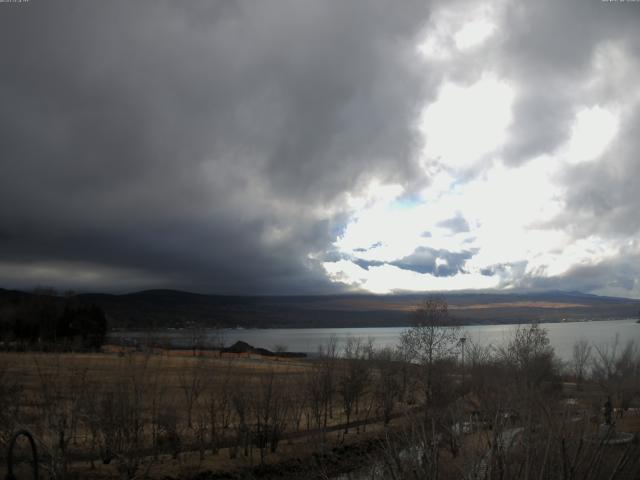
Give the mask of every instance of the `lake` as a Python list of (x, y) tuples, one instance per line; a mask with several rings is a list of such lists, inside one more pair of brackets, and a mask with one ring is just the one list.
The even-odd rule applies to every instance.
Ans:
[[(278, 346), (284, 346), (290, 352), (316, 353), (319, 345), (326, 345), (331, 337), (335, 336), (341, 345), (349, 337), (371, 338), (377, 347), (394, 346), (398, 344), (401, 332), (407, 327), (384, 327), (382, 328), (323, 328), (303, 329), (299, 328), (281, 329), (204, 329), (204, 335), (209, 342), (213, 342), (222, 335), (225, 345), (230, 345), (237, 341), (244, 341), (255, 347), (261, 347), (274, 350)], [(548, 332), (551, 344), (560, 358), (568, 361), (571, 357), (573, 344), (582, 338), (597, 346), (612, 343), (617, 336), (623, 344), (630, 340), (634, 340), (640, 344), (640, 326), (635, 319), (623, 319), (619, 320), (554, 323), (540, 323)], [(506, 343), (518, 327), (517, 325), (475, 325), (462, 327), (465, 336), (472, 341), (484, 345), (500, 346)], [(151, 335), (157, 340), (176, 346), (186, 347), (190, 345), (193, 332), (188, 329), (163, 329), (152, 333), (137, 331), (117, 331), (109, 333), (109, 338), (116, 339), (143, 340)]]

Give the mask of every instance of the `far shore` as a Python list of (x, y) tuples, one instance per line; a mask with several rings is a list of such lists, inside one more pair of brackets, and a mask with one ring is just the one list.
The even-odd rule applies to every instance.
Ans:
[[(158, 326), (112, 327), (109, 332), (132, 332), (177, 331), (187, 331), (195, 329), (201, 329), (227, 331), (258, 330), (302, 330), (325, 329), (339, 330), (352, 329), (389, 328), (410, 328), (413, 324), (409, 322), (406, 323), (389, 325), (349, 325), (337, 326), (329, 325), (325, 326), (313, 325), (290, 325), (256, 326), (237, 326), (219, 327), (214, 325), (178, 326)], [(523, 320), (487, 321), (454, 321), (449, 325), (459, 327), (474, 326), (528, 325), (534, 323), (548, 324), (569, 323), (602, 322), (628, 320), (636, 320), (635, 318), (627, 317), (612, 317), (608, 318), (557, 319)], [(637, 319), (637, 323), (640, 323), (640, 319)]]

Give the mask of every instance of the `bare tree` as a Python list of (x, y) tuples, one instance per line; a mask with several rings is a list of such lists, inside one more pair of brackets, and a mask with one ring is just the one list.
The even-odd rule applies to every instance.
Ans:
[(194, 324), (189, 328), (189, 344), (192, 350), (193, 356), (199, 355), (201, 350), (205, 347), (205, 330), (200, 325)]
[(377, 352), (375, 356), (375, 373), (373, 383), (373, 394), (375, 398), (376, 408), (383, 418), (385, 425), (389, 424), (393, 414), (396, 401), (400, 398), (400, 393), (401, 385), (397, 370), (399, 365), (394, 350), (386, 348)]
[(430, 408), (433, 398), (433, 387), (436, 371), (436, 363), (452, 356), (456, 350), (459, 337), (459, 328), (453, 325), (448, 314), (448, 304), (444, 299), (433, 297), (423, 301), (414, 311), (414, 325), (401, 334), (401, 348), (406, 352), (409, 359), (422, 365), (424, 391), (427, 408)]
[(230, 395), (230, 399), (234, 414), (233, 423), (235, 430), (235, 441), (233, 447), (229, 449), (230, 458), (237, 458), (238, 448), (243, 447), (244, 451), (244, 456), (249, 456), (250, 441), (251, 439), (249, 424), (250, 404), (251, 395), (247, 386), (244, 382), (237, 380), (231, 384)]
[(154, 459), (158, 458), (160, 443), (164, 441), (161, 418), (165, 411), (167, 402), (166, 397), (167, 383), (164, 377), (164, 370), (162, 362), (162, 357), (155, 357), (161, 359), (152, 370), (149, 375), (149, 384), (147, 390), (149, 413), (148, 411), (151, 437), (151, 443), (153, 450)]
[(179, 379), (180, 387), (184, 396), (187, 416), (187, 427), (193, 429), (193, 410), (203, 392), (205, 384), (204, 384), (206, 369), (204, 358), (199, 358), (193, 362), (186, 358)]
[(570, 363), (572, 371), (575, 377), (577, 389), (580, 389), (583, 381), (587, 372), (587, 368), (591, 358), (592, 347), (586, 339), (582, 339), (573, 344), (573, 349), (571, 363)]
[(4, 448), (19, 424), (22, 414), (21, 401), (23, 397), (23, 386), (10, 376), (8, 371), (8, 367), (4, 361), (0, 365), (0, 446)]
[(356, 415), (359, 413), (360, 401), (366, 387), (369, 378), (369, 372), (368, 363), (365, 357), (365, 350), (364, 345), (361, 339), (350, 337), (347, 340), (344, 350), (344, 357), (340, 363), (341, 367), (337, 384), (339, 393), (342, 399), (344, 414), (345, 412), (346, 421), (344, 433), (348, 433), (349, 426), (354, 410)]
[(542, 382), (554, 379), (557, 375), (558, 367), (554, 351), (550, 344), (548, 333), (545, 329), (535, 323), (527, 326), (518, 326), (512, 338), (506, 346), (497, 349), (498, 357), (508, 366), (512, 367), (511, 370), (514, 375), (514, 380), (520, 383), (522, 387), (530, 388), (540, 386)]
[(265, 454), (268, 446), (272, 454), (276, 452), (281, 437), (286, 427), (288, 404), (285, 400), (285, 395), (282, 381), (278, 378), (272, 369), (268, 373), (261, 375), (259, 383), (251, 399), (252, 414), (254, 421), (254, 437), (260, 453), (260, 462), (264, 463)]
[[(137, 476), (146, 456), (144, 446), (145, 430), (148, 423), (145, 414), (145, 405), (148, 401), (150, 375), (148, 371), (149, 356), (130, 355), (121, 359), (116, 378), (114, 382), (103, 389), (98, 413), (101, 445), (104, 462), (108, 463), (115, 459), (118, 471), (123, 480), (130, 480)], [(153, 463), (147, 461), (147, 472)]]
[(209, 429), (209, 438), (212, 454), (217, 454), (219, 441), (230, 426), (232, 412), (231, 391), (230, 385), (232, 372), (230, 363), (227, 367), (223, 376), (217, 383), (210, 382), (205, 393), (205, 397), (207, 406)]
[(337, 337), (331, 336), (326, 345), (327, 346), (320, 345), (318, 352), (320, 360), (318, 373), (321, 389), (321, 398), (323, 409), (323, 427), (326, 428), (328, 424), (328, 419), (333, 417), (333, 400), (335, 388), (335, 364), (338, 354), (337, 346), (338, 344)]
[(226, 341), (225, 336), (224, 329), (217, 322), (210, 331), (208, 343), (213, 349), (218, 350), (220, 355), (225, 346)]
[(478, 366), (482, 366), (491, 361), (492, 355), (492, 347), (488, 345), (483, 345), (475, 341), (467, 336), (467, 340), (465, 344), (465, 352), (466, 356), (465, 361), (467, 366), (472, 368)]
[(53, 478), (66, 478), (68, 472), (69, 448), (76, 432), (81, 417), (79, 414), (83, 396), (86, 391), (86, 368), (81, 368), (68, 371), (61, 361), (60, 355), (48, 356), (46, 363), (37, 357), (33, 357), (38, 374), (39, 388), (36, 402), (40, 410), (40, 414), (44, 421), (45, 430), (42, 436), (51, 461), (50, 470)]
[(325, 389), (321, 369), (317, 366), (309, 369), (305, 376), (305, 390), (308, 401), (308, 408), (306, 413), (307, 417), (307, 430), (311, 429), (311, 425), (319, 430), (322, 426), (324, 398)]
[(298, 375), (292, 379), (294, 384), (289, 386), (288, 390), (289, 394), (289, 407), (291, 423), (291, 430), (295, 432), (300, 431), (302, 421), (304, 414), (309, 412), (309, 399), (308, 392), (306, 388), (306, 377), (303, 375)]
[(282, 344), (276, 344), (272, 347), (272, 351), (278, 355), (282, 354), (287, 352), (287, 346)]

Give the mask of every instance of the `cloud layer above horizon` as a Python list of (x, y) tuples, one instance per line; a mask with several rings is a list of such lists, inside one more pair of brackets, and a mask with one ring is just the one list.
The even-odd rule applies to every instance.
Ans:
[(640, 3), (629, 2), (390, 1), (318, 2), (310, 0), (181, 3), (168, 0), (31, 2), (0, 5), (0, 167), (0, 287), (20, 288), (49, 284), (62, 289), (122, 291), (146, 288), (178, 288), (212, 293), (298, 294), (352, 291), (390, 292), (477, 289), (564, 289), (640, 298), (640, 158), (640, 29)]

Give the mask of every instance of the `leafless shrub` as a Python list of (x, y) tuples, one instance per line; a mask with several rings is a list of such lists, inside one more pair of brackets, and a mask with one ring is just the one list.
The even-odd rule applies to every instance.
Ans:
[(56, 354), (48, 357), (46, 364), (38, 357), (34, 357), (34, 361), (38, 374), (38, 388), (36, 396), (36, 402), (39, 412), (39, 416), (43, 419), (42, 430), (40, 437), (42, 446), (46, 449), (47, 456), (50, 460), (49, 468), (52, 478), (66, 478), (68, 473), (69, 448), (77, 429), (83, 397), (86, 391), (86, 369), (75, 369), (69, 372), (63, 366), (60, 361), (60, 356)]
[(634, 340), (630, 340), (622, 347), (617, 335), (611, 344), (594, 346), (596, 353), (593, 358), (592, 373), (594, 379), (608, 395), (612, 396), (616, 404), (620, 407), (619, 411), (621, 415), (628, 409), (634, 397), (640, 395), (640, 353)]
[(436, 429), (434, 421), (426, 422), (415, 419), (410, 416), (404, 423), (403, 429), (393, 432), (387, 429), (380, 444), (378, 457), (382, 471), (382, 478), (388, 478), (396, 480), (410, 479), (415, 480), (426, 478), (441, 478), (440, 469), (440, 443), (441, 437)]
[[(149, 400), (147, 395), (155, 389), (149, 390), (149, 377), (147, 372), (148, 358), (130, 355), (120, 359), (119, 373), (113, 383), (105, 386), (102, 390), (98, 413), (101, 448), (104, 462), (108, 463), (115, 459), (117, 463), (117, 469), (122, 479), (131, 479), (135, 478), (146, 456), (144, 438), (145, 429), (148, 425), (145, 415), (145, 403)], [(151, 468), (151, 463), (147, 463), (147, 467)]]
[(175, 408), (169, 405), (161, 406), (153, 424), (156, 431), (155, 435), (154, 452), (156, 452), (160, 449), (170, 452), (173, 459), (177, 459), (182, 449), (182, 440), (179, 427), (179, 416)]
[(22, 403), (23, 399), (23, 387), (13, 378), (9, 374), (8, 367), (3, 360), (0, 364), (0, 446), (4, 448), (19, 424), (22, 416), (23, 407)]

